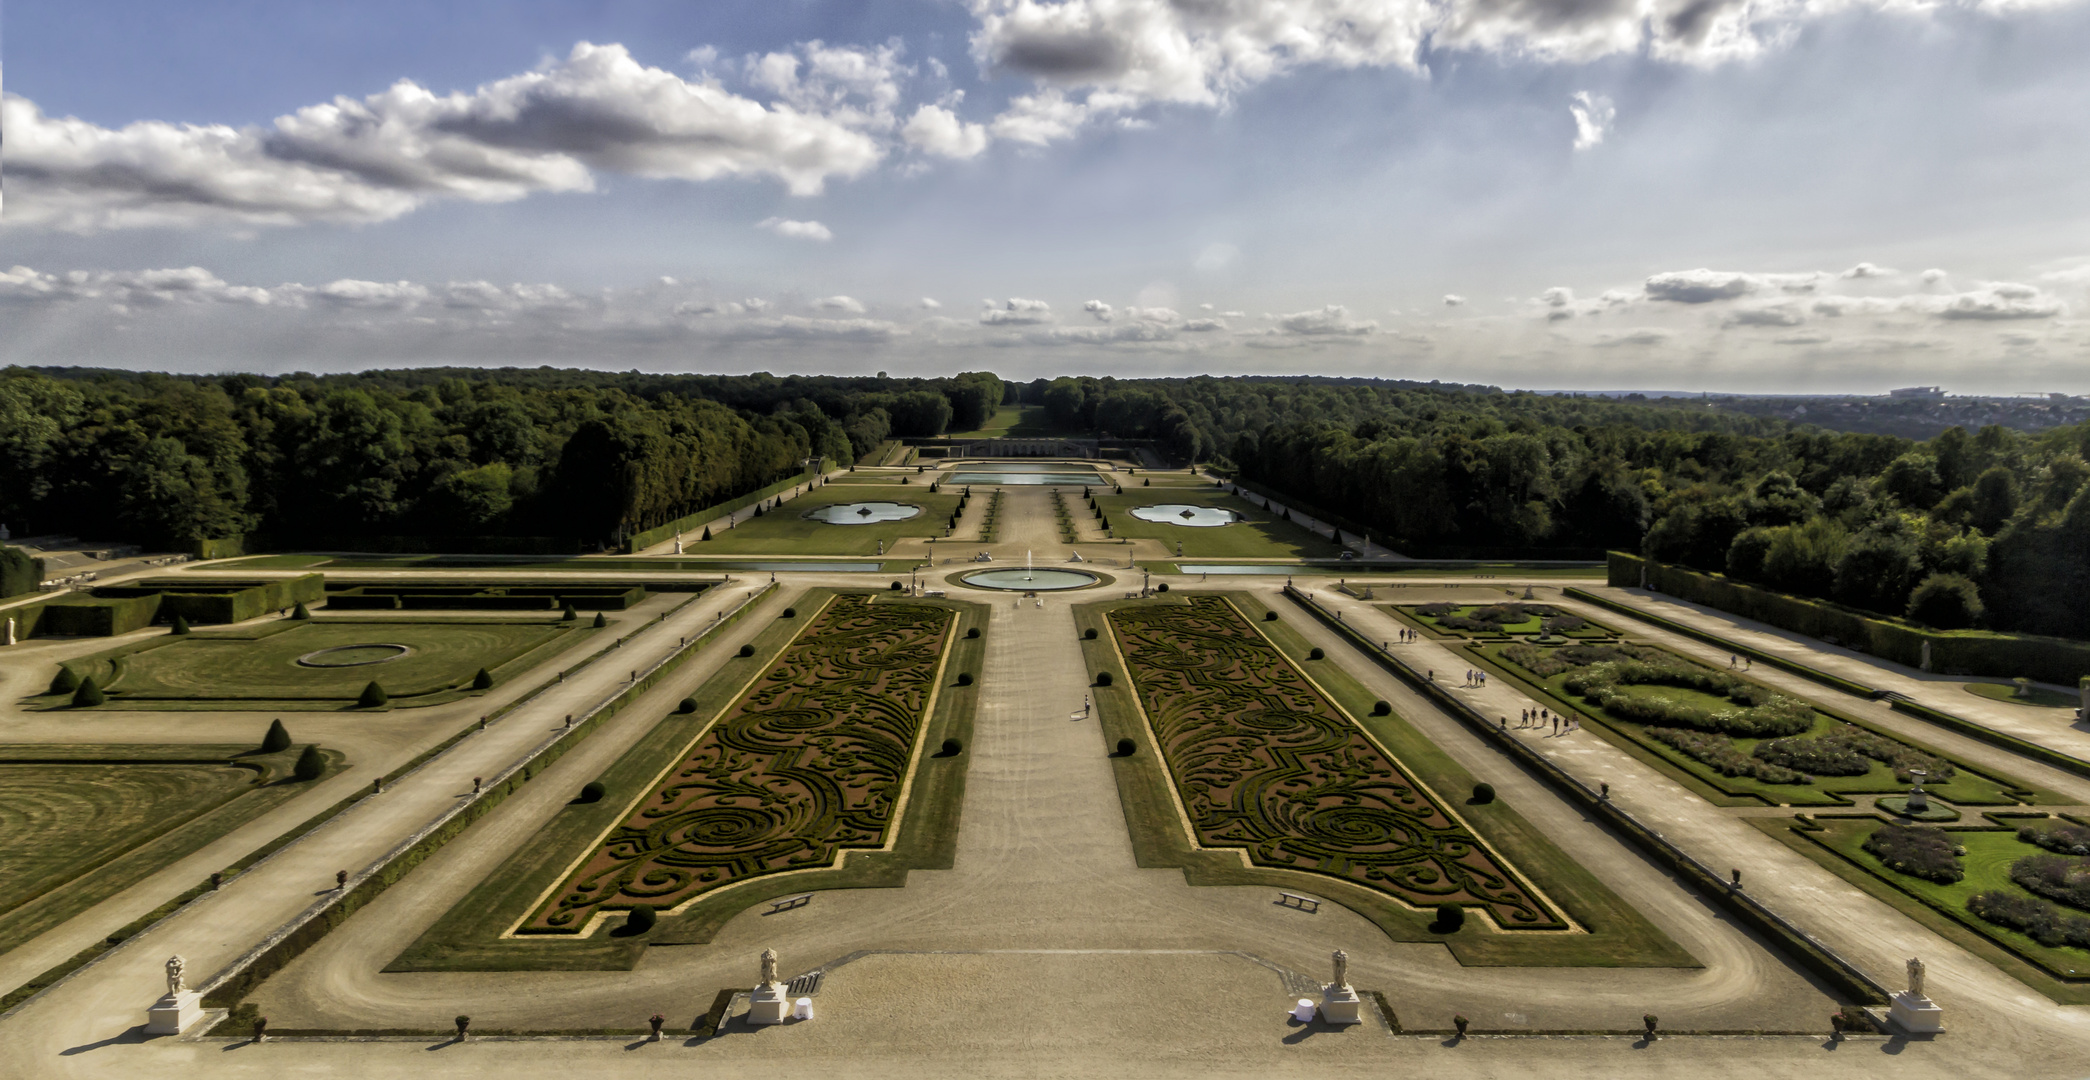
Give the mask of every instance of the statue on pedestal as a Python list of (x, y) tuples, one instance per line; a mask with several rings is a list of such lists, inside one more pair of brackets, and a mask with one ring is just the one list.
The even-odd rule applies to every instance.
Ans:
[(1332, 953), (1333, 980), (1324, 989), (1318, 1015), (1324, 1023), (1335, 1025), (1348, 1025), (1362, 1022), (1360, 996), (1349, 984), (1347, 976), (1348, 954), (1339, 948)]
[(185, 963), (184, 958), (175, 954), (166, 961), (165, 966), (169, 995), (178, 995), (186, 990), (184, 977), (185, 969)]
[(760, 958), (760, 976), (757, 985), (768, 985), (778, 982), (778, 954), (772, 949), (765, 949)]
[(791, 1003), (786, 994), (787, 989), (778, 977), (778, 954), (772, 949), (765, 949), (761, 955), (758, 985), (751, 991), (747, 1022), (754, 1025), (770, 1025), (784, 1023), (789, 1017)]
[(1924, 992), (1925, 984), (1926, 967), (1920, 959), (1912, 957), (1905, 962), (1909, 981), (1908, 995), (1915, 998), (1922, 998), (1926, 996)]
[(1332, 953), (1333, 974), (1332, 985), (1338, 987), (1348, 987), (1347, 974), (1347, 955), (1345, 951), (1338, 949)]

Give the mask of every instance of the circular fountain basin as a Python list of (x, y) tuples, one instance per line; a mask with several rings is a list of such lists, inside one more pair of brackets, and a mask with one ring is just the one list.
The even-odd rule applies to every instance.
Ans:
[(1215, 527), (1231, 524), (1239, 519), (1233, 511), (1219, 508), (1181, 504), (1160, 504), (1151, 506), (1136, 508), (1129, 511), (1133, 517), (1147, 521), (1192, 527)]
[(923, 512), (920, 506), (883, 501), (836, 504), (808, 511), (803, 516), (809, 519), (840, 525), (852, 525), (909, 519)]
[(386, 662), (406, 656), (413, 651), (409, 646), (391, 643), (369, 643), (340, 646), (321, 650), (298, 657), (295, 662), (301, 666), (317, 668), (353, 667)]
[(964, 583), (973, 587), (1017, 591), (1052, 591), (1085, 588), (1098, 582), (1099, 576), (1083, 571), (1048, 568), (1008, 568), (976, 571), (960, 576)]

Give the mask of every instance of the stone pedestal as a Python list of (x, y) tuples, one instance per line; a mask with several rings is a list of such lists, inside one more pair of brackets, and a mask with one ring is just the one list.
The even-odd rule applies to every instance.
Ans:
[(793, 1004), (787, 993), (786, 985), (778, 981), (757, 986), (751, 993), (748, 1023), (756, 1025), (771, 1025), (784, 1023), (790, 1016)]
[(1332, 1025), (1344, 1025), (1361, 1023), (1361, 999), (1354, 989), (1347, 985), (1328, 985), (1324, 990), (1319, 1015), (1324, 1022)]
[(200, 1004), (202, 993), (190, 990), (184, 990), (165, 995), (150, 1008), (145, 1033), (149, 1035), (177, 1035), (203, 1017), (204, 1011)]
[(1934, 1034), (1943, 1032), (1942, 1009), (1927, 997), (1905, 991), (1893, 994), (1889, 1017), (1893, 1024), (1912, 1034)]

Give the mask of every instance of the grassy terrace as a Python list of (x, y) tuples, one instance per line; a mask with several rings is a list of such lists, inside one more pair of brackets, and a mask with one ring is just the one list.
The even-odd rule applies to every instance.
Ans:
[(2030, 898), (2031, 894), (2009, 878), (2010, 865), (2023, 856), (2045, 853), (2043, 848), (2016, 839), (2016, 825), (2045, 815), (1998, 815), (1994, 817), (2003, 827), (1979, 826), (1944, 830), (1966, 851), (1959, 861), (1966, 875), (1960, 882), (1945, 884), (1894, 871), (1862, 847), (1864, 842), (1885, 821), (1875, 816), (1819, 815), (1797, 826), (1783, 819), (1759, 819), (1758, 826), (1861, 888), (1965, 947), (2062, 1004), (2090, 1004), (2090, 950), (2065, 946), (2045, 946), (2026, 934), (1981, 919), (1967, 910), (1967, 900), (1976, 894), (1996, 890)]
[[(697, 868), (689, 883), (724, 886), (726, 867), (736, 865), (733, 888), (696, 888), (648, 934), (625, 934), (618, 916), (608, 916), (609, 932), (503, 935), (536, 915), (574, 876), (578, 865), (664, 791), (663, 773), (703, 752), (714, 736), (770, 742), (759, 733), (762, 702), (774, 697), (765, 675), (800, 669), (810, 656), (805, 647), (825, 641), (824, 656), (846, 653), (859, 647), (814, 631), (813, 612), (833, 598), (853, 603), (866, 594), (815, 588), (792, 602), (800, 616), (776, 621), (754, 638), (752, 657), (733, 659), (693, 694), (694, 711), (669, 713), (598, 778), (608, 793), (598, 803), (573, 802), (562, 808), (533, 839), (448, 911), (386, 969), (390, 971), (623, 970), (636, 964), (647, 945), (704, 943), (733, 915), (761, 901), (815, 889), (903, 886), (910, 868), (949, 868), (954, 857), (967, 758), (936, 753), (946, 738), (970, 746), (977, 685), (957, 686), (955, 673), (979, 671), (985, 639), (964, 636), (986, 625), (986, 611), (976, 604), (872, 595), (871, 611), (887, 607), (938, 612), (955, 623), (930, 713), (919, 729), (909, 794), (890, 833), (890, 850), (855, 850), (837, 865), (784, 873), (747, 872), (763, 859), (739, 811), (727, 806), (679, 831), (693, 842), (687, 853), (721, 875), (703, 883)], [(843, 702), (844, 679), (821, 681), (822, 701)], [(831, 722), (845, 711), (815, 704), (805, 718)], [(748, 840), (746, 859), (716, 857)], [(869, 672), (887, 660), (864, 654)], [(792, 811), (812, 807), (800, 799)]]
[[(849, 556), (876, 556), (880, 539), (889, 550), (896, 541), (907, 538), (940, 536), (960, 497), (954, 488), (930, 494), (926, 477), (911, 483), (828, 485), (789, 501), (759, 518), (743, 520), (734, 529), (714, 529), (712, 541), (699, 542), (696, 536), (685, 536), (685, 553), (705, 556), (742, 555), (788, 556), (795, 555)], [(905, 520), (839, 525), (806, 518), (806, 512), (828, 506), (862, 501), (888, 501), (921, 506), (921, 514)]]
[[(289, 777), (302, 746), (263, 756), (251, 746), (170, 745), (0, 746), (0, 952), (21, 944), (182, 859), (221, 836), (310, 789)], [(340, 755), (328, 753), (329, 774), (341, 765)]]
[[(1192, 594), (1177, 593), (1160, 599), (1109, 601), (1076, 607), (1077, 624), (1099, 635), (1082, 643), (1091, 670), (1112, 673), (1115, 685), (1094, 690), (1107, 739), (1132, 738), (1136, 753), (1112, 759), (1139, 866), (1181, 868), (1192, 885), (1258, 885), (1310, 892), (1358, 911), (1397, 941), (1444, 943), (1463, 964), (1490, 966), (1696, 966), (1693, 959), (1608, 888), (1557, 849), (1506, 802), (1473, 803), (1466, 798), (1475, 782), (1471, 774), (1397, 715), (1374, 716), (1372, 696), (1332, 660), (1311, 660), (1307, 643), (1281, 621), (1264, 621), (1269, 609), (1247, 594), (1217, 594), (1244, 618), (1264, 645), (1251, 648), (1294, 672), (1329, 708), (1328, 721), (1340, 717), (1421, 787), (1414, 795), (1454, 811), (1457, 819), (1534, 888), (1549, 908), (1566, 917), (1572, 930), (1503, 930), (1478, 917), (1449, 935), (1434, 927), (1434, 899), (1419, 907), (1400, 895), (1383, 873), (1379, 881), (1344, 872), (1342, 859), (1304, 861), (1288, 866), (1245, 864), (1238, 845), (1198, 846), (1172, 792), (1177, 790), (1112, 633), (1113, 613), (1177, 609), (1189, 614)], [(1359, 838), (1380, 846), (1388, 833), (1337, 827), (1331, 835), (1339, 842)], [(1408, 877), (1404, 886), (1428, 889), (1439, 884)], [(1252, 785), (1277, 780), (1274, 774), (1250, 779)]]
[[(1621, 706), (1601, 707), (1566, 688), (1586, 664), (1542, 674), (1513, 659), (1511, 653), (1549, 660), (1564, 655), (1560, 649), (1608, 644), (1591, 638), (1561, 647), (1521, 644), (1508, 635), (1446, 629), (1437, 621), (1418, 614), (1413, 604), (1387, 609), (1436, 636), (1467, 639), (1471, 658), (1523, 687), (1555, 711), (1586, 716), (1594, 730), (1718, 805), (1850, 806), (1854, 795), (1903, 793), (1909, 786), (1887, 762), (1875, 760), (1859, 775), (1811, 775), (1808, 782), (1773, 782), (1750, 775), (1732, 775), (1648, 733), (1656, 727), (1689, 727), (1681, 722), (1648, 723), (1616, 711)], [(1811, 726), (1788, 737), (1813, 740), (1854, 730), (1883, 738), (1890, 743), (1952, 764), (1953, 777), (1926, 782), (1926, 788), (1943, 801), (1964, 806), (2002, 806), (2055, 801), (2055, 796), (2032, 788), (2017, 779), (1972, 766), (1928, 745), (1886, 731), (1835, 710), (1812, 705)], [(1627, 685), (1617, 688), (1622, 702), (1664, 710), (1731, 711), (1738, 707), (1734, 700), (1693, 688), (1671, 685)], [(1709, 740), (1729, 746), (1735, 755), (1753, 763), (1756, 747), (1768, 739), (1711, 733)], [(1647, 655), (1719, 677), (1727, 675), (1655, 646), (1629, 645)]]
[[(1333, 542), (1302, 527), (1273, 517), (1270, 513), (1208, 484), (1138, 486), (1138, 478), (1118, 478), (1126, 485), (1122, 496), (1101, 488), (1096, 498), (1116, 537), (1161, 540), (1172, 554), (1180, 541), (1183, 559), (1264, 559), (1337, 558), (1342, 550)], [(1130, 513), (1132, 509), (1163, 504), (1182, 504), (1220, 508), (1235, 512), (1242, 519), (1223, 526), (1197, 527), (1141, 520)], [(1094, 520), (1077, 500), (1076, 516), (1086, 524)]]
[(970, 431), (947, 433), (945, 437), (955, 439), (1006, 438), (1044, 438), (1060, 436), (1087, 436), (1090, 432), (1060, 428), (1050, 423), (1044, 406), (1028, 405), (1003, 405), (982, 427)]
[[(594, 631), (586, 618), (563, 623), (554, 616), (504, 620), (433, 618), (393, 619), (332, 616), (307, 620), (283, 620), (224, 629), (198, 629), (187, 635), (168, 634), (65, 663), (79, 676), (92, 676), (106, 689), (105, 709), (206, 709), (351, 708), (369, 681), (379, 681), (398, 708), (439, 704), (470, 694), (477, 671), (487, 669), (497, 684)], [(311, 666), (300, 658), (324, 662), (326, 651), (370, 645), (403, 646), (407, 651), (379, 662), (337, 667)], [(72, 708), (68, 695), (43, 695), (29, 700), (43, 708)]]

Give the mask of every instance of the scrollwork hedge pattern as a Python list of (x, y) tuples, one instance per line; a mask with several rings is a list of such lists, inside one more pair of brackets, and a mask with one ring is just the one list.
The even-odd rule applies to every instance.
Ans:
[(1422, 786), (1329, 701), (1223, 597), (1194, 595), (1187, 603), (1122, 608), (1108, 616), (1196, 839), (1205, 848), (1242, 848), (1255, 865), (1325, 874), (1374, 888), (1424, 910), (1448, 901), (1485, 909), (1505, 929), (1560, 929), (1567, 926), (1464, 826), (1436, 804)]

